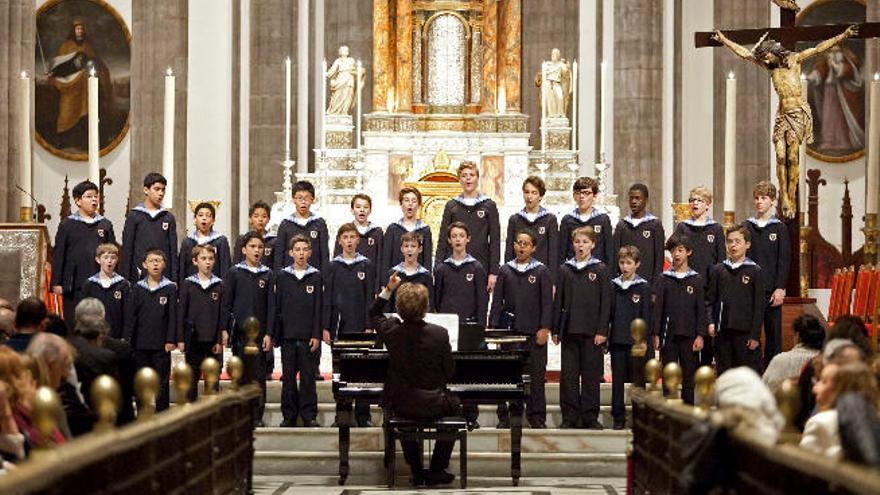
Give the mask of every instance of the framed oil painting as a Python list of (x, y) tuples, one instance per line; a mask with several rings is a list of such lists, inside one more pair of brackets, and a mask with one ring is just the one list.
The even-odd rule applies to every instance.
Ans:
[(127, 25), (119, 13), (103, 0), (48, 0), (37, 12), (35, 60), (35, 129), (37, 142), (52, 154), (68, 160), (84, 161), (88, 159), (88, 77), (93, 70), (99, 82), (99, 148), (102, 156), (113, 150), (128, 133), (130, 108), (130, 86), (131, 36)]
[[(864, 72), (865, 40), (847, 40), (842, 44), (803, 63), (803, 70), (808, 82), (808, 100), (814, 118), (814, 142), (807, 147), (807, 154), (822, 161), (834, 163), (848, 162), (863, 156), (866, 145), (865, 101), (867, 84), (870, 78)], [(866, 6), (864, 0), (817, 0), (804, 8), (797, 17), (797, 25), (847, 24), (864, 23), (866, 18)], [(817, 43), (801, 42), (796, 49), (800, 51)]]

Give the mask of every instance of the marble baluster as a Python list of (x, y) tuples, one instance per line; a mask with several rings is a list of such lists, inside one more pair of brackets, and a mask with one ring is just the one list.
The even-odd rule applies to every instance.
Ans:
[(508, 0), (504, 5), (502, 28), (503, 48), (500, 55), (504, 65), (499, 71), (500, 77), (505, 89), (507, 111), (518, 112), (521, 108), (521, 97), (522, 45), (522, 5), (521, 0)]
[(373, 93), (372, 97), (373, 111), (384, 111), (387, 107), (387, 93), (392, 84), (394, 78), (391, 54), (391, 27), (390, 0), (373, 0)]
[(407, 113), (411, 112), (412, 108), (412, 43), (413, 23), (412, 0), (397, 0), (396, 31), (396, 86), (395, 90), (396, 100), (396, 107), (398, 112)]
[(498, 0), (484, 0), (482, 37), (483, 43), (482, 58), (483, 62), (482, 71), (482, 86), (481, 105), (483, 113), (494, 113), (496, 108), (498, 29)]

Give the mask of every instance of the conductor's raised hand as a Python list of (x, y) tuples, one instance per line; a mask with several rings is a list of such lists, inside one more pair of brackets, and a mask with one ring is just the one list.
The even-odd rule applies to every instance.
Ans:
[(396, 271), (394, 271), (391, 276), (390, 276), (386, 285), (386, 289), (391, 292), (394, 292), (398, 288), (401, 283), (401, 279)]

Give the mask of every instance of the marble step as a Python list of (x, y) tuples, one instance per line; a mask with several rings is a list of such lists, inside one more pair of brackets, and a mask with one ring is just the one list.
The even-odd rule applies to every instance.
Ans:
[[(545, 453), (591, 453), (596, 454), (609, 453), (624, 453), (630, 440), (630, 433), (626, 431), (565, 430), (549, 428), (544, 430), (523, 430), (522, 439), (522, 452), (538, 454)], [(303, 451), (326, 452), (338, 452), (338, 432), (336, 428), (256, 428), (254, 448), (259, 452), (299, 452)], [(484, 429), (468, 432), (468, 453), (489, 452), (510, 452), (510, 430)], [(350, 452), (379, 452), (384, 449), (383, 429), (376, 427), (351, 429)]]
[[(626, 453), (585, 453), (523, 453), (521, 463), (521, 477), (622, 477), (626, 475)], [(338, 473), (338, 452), (306, 451), (256, 451), (254, 458), (254, 475), (284, 475), (301, 474), (333, 476)], [(468, 476), (510, 478), (510, 452), (474, 452), (468, 451)], [(352, 480), (367, 477), (377, 478), (377, 473), (384, 473), (383, 452), (379, 451), (351, 452), (350, 457), (350, 474)], [(408, 475), (408, 468), (398, 447), (396, 459), (396, 473), (400, 476)], [(458, 475), (459, 453), (454, 452), (448, 470)]]
[[(279, 426), (283, 418), (280, 403), (266, 403), (263, 419), (264, 423), (269, 426)], [(482, 428), (494, 428), (497, 424), (496, 407), (489, 405), (480, 405), (478, 420)], [(335, 403), (319, 403), (317, 421), (321, 426), (331, 426), (335, 419)], [(558, 428), (562, 421), (561, 407), (553, 405), (547, 405), (547, 427), (552, 428)], [(612, 428), (611, 406), (600, 406), (599, 421), (607, 428)], [(371, 406), (372, 421), (377, 425), (381, 424), (383, 419), (381, 407)], [(627, 405), (626, 421), (631, 422), (631, 409)]]

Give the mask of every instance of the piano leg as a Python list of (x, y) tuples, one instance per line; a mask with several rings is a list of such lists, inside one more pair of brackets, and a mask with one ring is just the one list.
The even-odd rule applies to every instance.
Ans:
[(339, 457), (339, 478), (338, 485), (345, 485), (349, 472), (350, 429), (352, 420), (352, 402), (344, 400), (337, 402), (336, 418), (336, 422), (338, 429)]
[(518, 486), (521, 473), (521, 448), (523, 415), (523, 403), (520, 401), (513, 401), (509, 403), (510, 419), (511, 451), (511, 474), (513, 486)]

